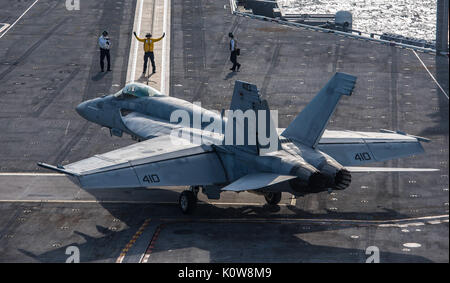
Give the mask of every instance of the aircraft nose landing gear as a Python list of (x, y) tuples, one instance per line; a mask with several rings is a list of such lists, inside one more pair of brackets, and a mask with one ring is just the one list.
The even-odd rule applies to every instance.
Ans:
[(195, 210), (197, 203), (197, 194), (199, 190), (200, 189), (196, 186), (192, 186), (189, 190), (186, 190), (181, 193), (179, 199), (179, 205), (181, 210), (183, 214), (190, 214)]

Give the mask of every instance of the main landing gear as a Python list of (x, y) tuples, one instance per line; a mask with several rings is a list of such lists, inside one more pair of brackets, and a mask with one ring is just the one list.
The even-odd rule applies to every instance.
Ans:
[[(179, 206), (183, 214), (189, 214), (193, 213), (197, 205), (197, 199), (198, 201), (197, 195), (200, 189), (200, 186), (192, 186), (187, 190), (183, 191), (180, 195), (178, 200)], [(281, 201), (282, 193), (280, 192), (267, 192), (263, 194), (268, 205), (277, 205)]]
[(197, 195), (199, 190), (199, 186), (192, 186), (187, 190), (183, 191), (180, 195), (179, 200), (179, 205), (181, 210), (183, 214), (191, 214), (195, 209), (197, 205)]
[(272, 205), (276, 205), (280, 202), (282, 195), (282, 193), (280, 192), (267, 192), (269, 193), (265, 193), (264, 196), (266, 200), (267, 204)]

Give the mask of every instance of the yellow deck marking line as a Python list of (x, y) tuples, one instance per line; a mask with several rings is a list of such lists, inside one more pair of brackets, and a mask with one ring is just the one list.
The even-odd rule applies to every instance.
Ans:
[(160, 224), (162, 225), (158, 225), (154, 234), (153, 235), (151, 240), (147, 248), (139, 261), (139, 263), (147, 263), (150, 256), (154, 248), (156, 242), (158, 238), (162, 228), (166, 225), (164, 224)]
[(412, 50), (415, 55), (419, 60), (425, 69), (431, 77), (433, 80), (435, 82), (442, 92), (446, 97), (448, 100), (449, 98), (449, 96), (448, 95), (438, 82), (435, 78), (431, 73), (424, 63), (415, 51), (416, 50)]
[(122, 250), (122, 251), (116, 261), (116, 263), (122, 263), (126, 255), (129, 250), (134, 244), (139, 237), (143, 232), (144, 230), (148, 225), (150, 223), (151, 219), (146, 219), (144, 222), (132, 238), (128, 243)]

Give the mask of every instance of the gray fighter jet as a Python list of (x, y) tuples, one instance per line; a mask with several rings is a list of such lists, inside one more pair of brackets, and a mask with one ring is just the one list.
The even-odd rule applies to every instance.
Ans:
[[(430, 142), (424, 138), (387, 130), (376, 132), (330, 131), (325, 129), (341, 97), (352, 95), (357, 77), (337, 72), (325, 86), (286, 129), (277, 129), (265, 100), (261, 99), (256, 86), (242, 81), (236, 81), (230, 109), (238, 113), (245, 113), (249, 110), (265, 113), (257, 118), (258, 124), (264, 124), (262, 128), (238, 119), (239, 117), (207, 110), (186, 101), (165, 95), (146, 85), (135, 83), (128, 84), (117, 93), (83, 102), (76, 109), (81, 116), (88, 120), (110, 129), (111, 135), (122, 136), (125, 132), (139, 143), (63, 166), (54, 166), (43, 163), (37, 165), (65, 174), (83, 189), (179, 186), (190, 186), (179, 196), (179, 204), (183, 213), (191, 213), (196, 206), (198, 192), (202, 191), (209, 199), (219, 199), (222, 191), (246, 191), (264, 195), (268, 204), (275, 205), (280, 201), (282, 192), (288, 192), (297, 197), (325, 191), (346, 189), (350, 185), (352, 173), (434, 171), (429, 169), (368, 167), (360, 165), (414, 155), (424, 152), (420, 142)], [(226, 143), (226, 130), (230, 129), (234, 133), (241, 128), (244, 133), (244, 140), (233, 139)], [(185, 114), (188, 124), (172, 119), (175, 111)], [(263, 133), (276, 133), (270, 144), (260, 142), (269, 135)], [(212, 122), (224, 131), (210, 131)], [(257, 137), (254, 144), (250, 138), (251, 134)], [(196, 116), (202, 117), (199, 123), (195, 123)]]

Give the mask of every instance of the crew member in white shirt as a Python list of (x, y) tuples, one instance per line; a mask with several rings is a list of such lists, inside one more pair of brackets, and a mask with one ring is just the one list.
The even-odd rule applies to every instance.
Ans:
[(107, 71), (111, 71), (110, 66), (110, 51), (111, 45), (110, 40), (108, 36), (108, 32), (104, 31), (98, 40), (100, 49), (100, 60), (101, 72), (104, 72), (104, 60), (106, 56), (107, 62)]
[(237, 56), (239, 55), (236, 41), (234, 38), (234, 36), (230, 31), (229, 35), (230, 39), (230, 43), (229, 47), (231, 52), (230, 56), (230, 60), (233, 64), (232, 68), (229, 69), (234, 72), (239, 70), (241, 66), (242, 65), (237, 62)]

